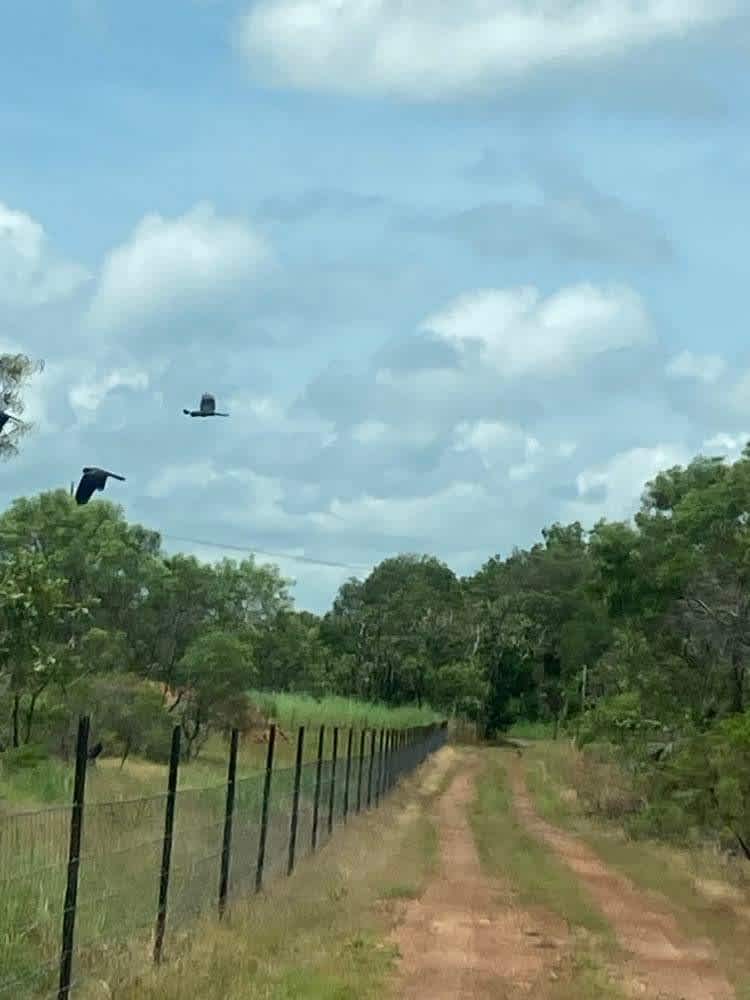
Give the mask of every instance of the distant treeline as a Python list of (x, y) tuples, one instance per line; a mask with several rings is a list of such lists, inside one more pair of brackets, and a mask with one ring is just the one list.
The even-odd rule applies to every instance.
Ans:
[(126, 521), (118, 507), (102, 499), (80, 509), (63, 490), (17, 500), (0, 519), (0, 696), (3, 705), (1, 739), (9, 749), (43, 743), (50, 751), (70, 737), (71, 721), (83, 705), (100, 705), (101, 724), (122, 753), (160, 754), (168, 744), (164, 732), (177, 720), (183, 725), (188, 755), (196, 755), (212, 730), (228, 729), (253, 711), (250, 689), (354, 697), (389, 706), (422, 705), (474, 721), (488, 738), (520, 722), (545, 723), (618, 758), (633, 780), (633, 811), (640, 823), (669, 834), (692, 828), (728, 835), (745, 851), (750, 840), (750, 716), (746, 713), (750, 618), (750, 451), (734, 463), (700, 456), (687, 467), (667, 470), (646, 486), (635, 523), (599, 523), (588, 533), (577, 523), (544, 529), (541, 543), (503, 558), (494, 555), (475, 575), (459, 579), (442, 561), (428, 555), (400, 555), (380, 563), (365, 580), (349, 579), (323, 617), (294, 609), (287, 583), (277, 570), (246, 560), (204, 564), (189, 556), (163, 554), (158, 534)]

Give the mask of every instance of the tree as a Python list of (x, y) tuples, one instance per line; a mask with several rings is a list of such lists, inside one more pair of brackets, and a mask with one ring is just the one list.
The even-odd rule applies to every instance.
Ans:
[(195, 756), (214, 727), (228, 728), (238, 724), (249, 708), (247, 693), (255, 681), (256, 673), (250, 641), (224, 630), (210, 630), (196, 637), (189, 645), (179, 664), (177, 679), (178, 691), (175, 705), (186, 739), (186, 755), (188, 759)]
[(0, 354), (0, 410), (7, 411), (17, 418), (18, 422), (10, 421), (0, 432), (0, 458), (7, 459), (18, 453), (18, 443), (21, 437), (29, 431), (31, 425), (21, 419), (24, 409), (24, 405), (22, 393), (31, 377), (43, 369), (44, 363), (40, 361), (36, 362), (24, 354), (7, 354)]
[(343, 585), (323, 626), (322, 633), (331, 648), (351, 656), (356, 667), (357, 694), (388, 703), (399, 703), (405, 700), (425, 701), (428, 693), (427, 680), (430, 669), (458, 658), (463, 652), (460, 629), (463, 621), (463, 593), (459, 582), (448, 566), (432, 556), (401, 555), (381, 562), (364, 581), (350, 580)]
[(0, 563), (0, 671), (10, 699), (10, 731), (13, 748), (30, 741), (37, 700), (50, 684), (65, 685), (80, 662), (76, 655), (81, 636), (88, 626), (89, 609), (78, 602), (70, 600), (65, 579), (54, 574), (43, 555), (20, 550)]
[(77, 505), (64, 489), (42, 493), (36, 497), (16, 499), (0, 517), (0, 553), (12, 553), (20, 550), (37, 553), (44, 557), (51, 572), (65, 580), (71, 599), (92, 607), (94, 623), (109, 632), (121, 632), (134, 637), (142, 617), (144, 600), (149, 581), (159, 564), (160, 536), (140, 526), (128, 524), (120, 507), (103, 499), (82, 508)]

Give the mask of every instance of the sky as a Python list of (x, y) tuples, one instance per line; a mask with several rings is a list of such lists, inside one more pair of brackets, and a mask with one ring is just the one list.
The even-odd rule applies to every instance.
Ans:
[[(26, 416), (35, 424), (17, 457), (0, 467), (0, 501), (69, 485), (90, 464), (127, 476), (106, 488), (128, 517), (162, 533), (165, 549), (213, 559), (254, 551), (293, 581), (296, 605), (321, 613), (343, 582), (399, 552), (433, 553), (462, 575), (476, 571), (490, 556), (532, 545), (549, 523), (628, 518), (636, 509), (646, 480), (700, 453), (736, 457), (750, 436), (750, 347), (747, 304), (750, 219), (750, 0), (158, 0), (29, 0), (0, 10), (0, 351), (22, 351), (46, 363), (26, 393)], [(181, 413), (209, 390), (230, 419), (192, 420)]]

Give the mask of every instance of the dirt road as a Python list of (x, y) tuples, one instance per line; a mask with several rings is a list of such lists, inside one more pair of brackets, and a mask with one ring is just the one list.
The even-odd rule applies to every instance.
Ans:
[(467, 1000), (471, 998), (508, 998), (527, 995), (529, 988), (557, 963), (566, 937), (566, 927), (553, 916), (540, 917), (515, 906), (503, 905), (504, 887), (483, 875), (467, 815), (474, 793), (475, 761), (468, 761), (439, 801), (437, 815), (440, 843), (440, 869), (420, 900), (411, 901), (394, 937), (402, 956), (397, 995), (412, 1000)]
[(660, 899), (637, 888), (624, 876), (609, 869), (595, 853), (577, 837), (542, 820), (536, 812), (527, 789), (520, 761), (514, 760), (511, 770), (515, 807), (527, 830), (544, 842), (572, 869), (610, 923), (623, 950), (630, 958), (630, 985), (636, 994), (670, 1000), (729, 1000), (736, 995), (719, 968), (715, 951), (710, 942), (689, 940), (681, 931), (674, 916)]
[[(395, 995), (410, 1000), (471, 1000), (557, 997), (558, 970), (572, 951), (567, 925), (553, 914), (521, 907), (508, 887), (482, 872), (468, 816), (480, 761), (478, 755), (466, 754), (461, 768), (437, 804), (435, 817), (439, 831), (440, 867), (421, 898), (410, 902), (393, 938), (402, 956)], [(625, 994), (656, 1000), (732, 1000), (735, 994), (719, 968), (714, 950), (708, 942), (686, 940), (669, 910), (658, 898), (639, 890), (620, 874), (609, 870), (593, 851), (575, 837), (548, 824), (535, 813), (518, 760), (510, 768), (515, 810), (526, 828), (569, 866), (614, 929), (625, 958), (621, 968), (610, 970)]]

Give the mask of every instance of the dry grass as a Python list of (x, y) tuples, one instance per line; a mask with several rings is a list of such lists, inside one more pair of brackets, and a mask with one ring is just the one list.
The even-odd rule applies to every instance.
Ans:
[[(709, 848), (687, 850), (645, 839), (632, 840), (614, 821), (584, 815), (584, 795), (577, 789), (589, 787), (592, 782), (605, 780), (600, 768), (586, 774), (586, 760), (566, 743), (537, 745), (528, 751), (527, 779), (530, 791), (541, 814), (550, 821), (571, 829), (591, 846), (609, 866), (620, 871), (644, 889), (659, 893), (666, 898), (686, 934), (696, 937), (708, 937), (716, 945), (724, 970), (737, 991), (738, 1000), (750, 1000), (750, 953), (745, 945), (750, 929), (750, 866), (737, 860), (730, 860)], [(600, 793), (608, 801), (616, 799), (626, 780), (616, 776)]]
[(233, 907), (224, 921), (204, 920), (178, 941), (171, 937), (166, 965), (155, 970), (141, 953), (113, 963), (99, 982), (89, 982), (81, 1000), (104, 996), (117, 1000), (177, 1000), (191, 995), (206, 1000), (246, 1000), (250, 998), (353, 998), (382, 997), (388, 990), (389, 977), (398, 955), (384, 940), (400, 914), (401, 900), (419, 894), (437, 859), (437, 838), (428, 814), (429, 803), (438, 792), (451, 765), (450, 751), (444, 751), (400, 787), (378, 812), (349, 821), (315, 857), (304, 860), (291, 878), (275, 881), (268, 892)]

